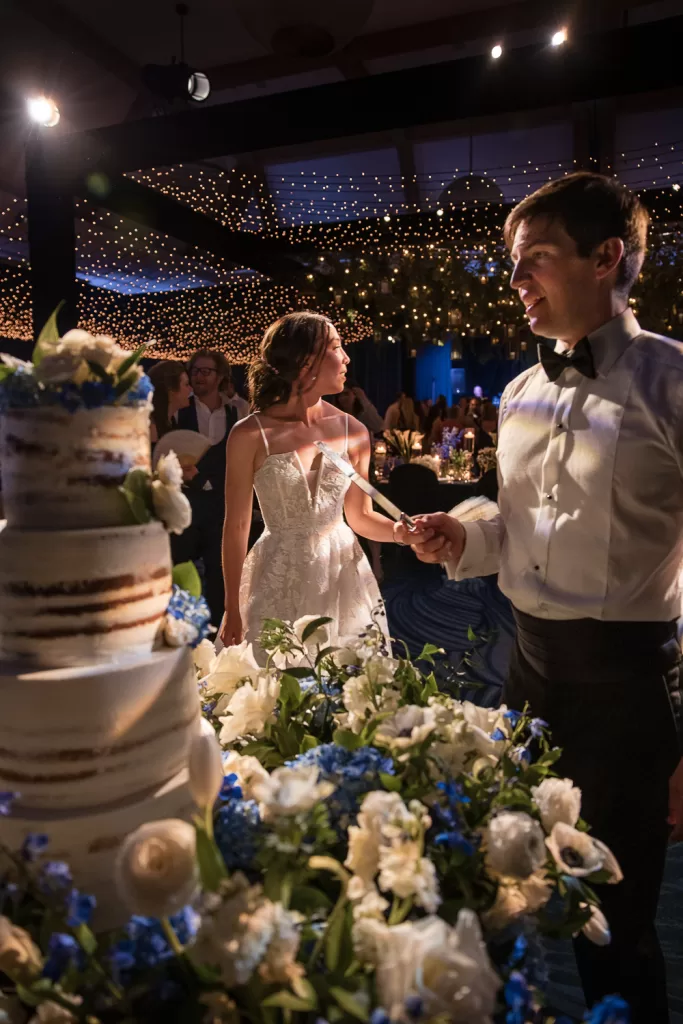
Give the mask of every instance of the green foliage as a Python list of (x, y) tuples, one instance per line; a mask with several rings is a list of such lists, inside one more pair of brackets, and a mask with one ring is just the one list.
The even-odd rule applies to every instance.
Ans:
[(173, 583), (190, 594), (192, 596), (198, 598), (202, 595), (201, 579), (195, 565), (192, 561), (187, 561), (173, 566), (172, 575)]

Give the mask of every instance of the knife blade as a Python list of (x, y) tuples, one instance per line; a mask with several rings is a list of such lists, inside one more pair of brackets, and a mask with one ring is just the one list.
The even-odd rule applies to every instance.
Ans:
[(410, 531), (416, 528), (413, 520), (402, 512), (399, 508), (359, 474), (354, 470), (353, 466), (338, 453), (329, 447), (325, 442), (315, 440), (314, 445), (342, 473), (373, 499), (373, 501), (388, 513), (394, 520), (404, 522)]

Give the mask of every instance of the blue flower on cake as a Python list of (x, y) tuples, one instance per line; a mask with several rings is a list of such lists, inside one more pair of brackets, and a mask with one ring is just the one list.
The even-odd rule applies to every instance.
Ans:
[(210, 633), (210, 612), (206, 601), (202, 596), (196, 597), (181, 588), (177, 584), (173, 584), (172, 595), (166, 613), (163, 630), (164, 640), (170, 647), (177, 647), (187, 645), (194, 647), (200, 643)]

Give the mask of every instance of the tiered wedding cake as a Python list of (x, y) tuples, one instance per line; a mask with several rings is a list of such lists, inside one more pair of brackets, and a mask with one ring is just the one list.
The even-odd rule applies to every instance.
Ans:
[[(131, 526), (131, 506), (120, 489), (129, 471), (139, 469), (138, 484), (150, 472), (149, 389), (142, 373), (107, 339), (90, 339), (88, 352), (83, 332), (71, 332), (45, 352), (35, 367), (14, 367), (14, 380), (4, 380), (4, 411), (0, 412), (0, 470), (6, 527), (0, 531), (0, 789), (16, 793), (10, 816), (0, 820), (0, 843), (16, 851), (31, 832), (49, 835), (48, 857), (70, 863), (77, 886), (97, 897), (96, 926), (108, 926), (123, 917), (111, 879), (117, 847), (128, 832), (151, 819), (189, 816), (194, 808), (187, 786), (186, 762), (189, 743), (200, 727), (200, 710), (191, 653), (187, 647), (167, 648), (160, 639), (172, 587), (170, 549), (165, 525), (148, 514)], [(90, 368), (96, 356), (107, 373), (94, 373), (93, 388), (110, 380), (102, 405), (83, 408), (67, 385), (92, 402), (101, 392), (87, 390), (72, 366), (71, 377), (55, 379), (55, 369), (67, 357)]]

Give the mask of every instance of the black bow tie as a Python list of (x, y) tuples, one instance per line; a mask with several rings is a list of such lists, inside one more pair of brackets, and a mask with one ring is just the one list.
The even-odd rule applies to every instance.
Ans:
[(582, 338), (574, 347), (566, 353), (559, 353), (543, 343), (538, 343), (538, 350), (539, 358), (549, 380), (554, 383), (566, 368), (572, 367), (588, 378), (594, 379), (596, 374), (592, 350), (588, 338)]

